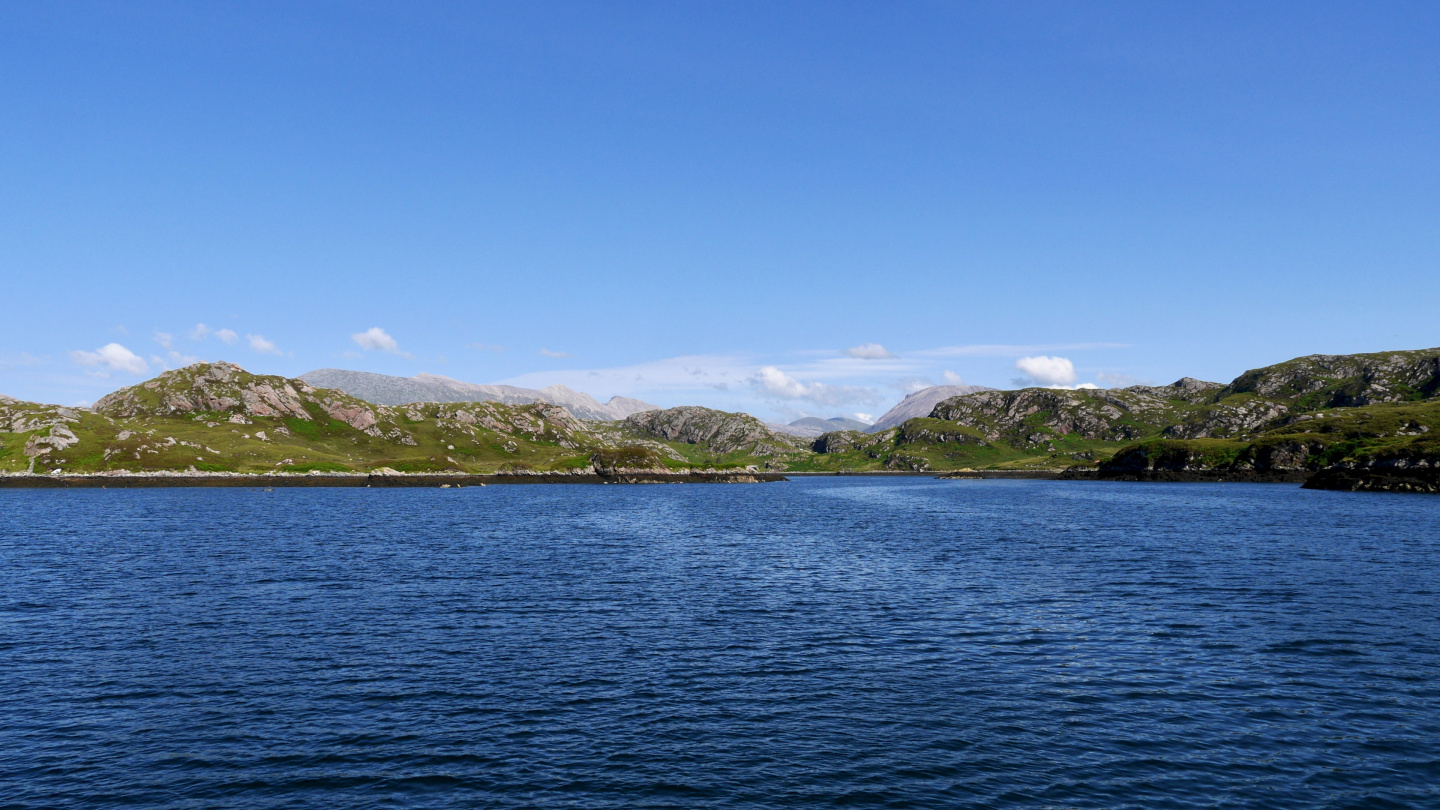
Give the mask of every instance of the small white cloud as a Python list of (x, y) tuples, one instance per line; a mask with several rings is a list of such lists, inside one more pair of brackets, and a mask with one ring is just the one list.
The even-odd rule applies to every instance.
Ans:
[(247, 334), (246, 337), (252, 350), (264, 354), (279, 354), (281, 353), (276, 344), (257, 334)]
[(227, 345), (234, 345), (237, 341), (239, 337), (237, 333), (229, 329), (221, 329), (214, 332), (215, 336)]
[(882, 345), (874, 343), (867, 343), (852, 347), (844, 350), (844, 354), (852, 358), (865, 359), (885, 359), (895, 357), (892, 353), (885, 349)]
[(1016, 361), (1015, 368), (1020, 371), (1029, 379), (1043, 386), (1056, 387), (1072, 385), (1077, 377), (1072, 362), (1066, 358), (1039, 355), (1041, 356), (1023, 357)]
[(860, 412), (856, 412), (851, 415), (862, 422), (873, 423), (875, 418), (872, 414)]
[(947, 384), (956, 385), (963, 385), (964, 383), (963, 378), (958, 374), (949, 370), (945, 370), (942, 375)]
[(201, 341), (207, 338), (212, 331), (209, 327), (202, 323), (197, 323), (193, 329), (189, 333), (191, 340), (197, 341)]
[(352, 334), (351, 339), (365, 351), (382, 351), (394, 354), (401, 354), (396, 340), (381, 328), (377, 326), (360, 333)]
[[(93, 352), (77, 351), (70, 352), (71, 356), (78, 364), (134, 374), (145, 373), (149, 368), (144, 359), (118, 343), (110, 343)], [(98, 376), (107, 376), (109, 372), (101, 371)]]
[(767, 366), (759, 369), (752, 379), (752, 384), (757, 388), (767, 394), (787, 398), (802, 398), (809, 395), (811, 388), (793, 377), (772, 366)]
[(157, 331), (153, 336), (155, 342), (164, 348), (169, 349), (173, 348), (173, 337), (170, 333), (160, 332)]
[(552, 351), (544, 348), (540, 348), (538, 353), (543, 356), (553, 358), (566, 358), (574, 356), (566, 352)]

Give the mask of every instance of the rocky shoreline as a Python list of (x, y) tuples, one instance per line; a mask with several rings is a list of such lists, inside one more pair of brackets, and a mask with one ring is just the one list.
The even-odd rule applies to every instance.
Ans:
[(785, 481), (785, 477), (775, 472), (696, 470), (684, 472), (621, 471), (610, 473), (524, 472), (489, 474), (437, 473), (328, 473), (260, 474), (171, 472), (37, 475), (17, 474), (0, 474), (0, 488), (147, 488), (170, 487), (456, 487), (519, 484), (673, 484), (696, 483), (759, 483)]
[(1440, 469), (1432, 467), (1424, 468), (1349, 468), (1338, 467), (1319, 470), (1303, 486), (1308, 489), (1325, 489), (1358, 492), (1383, 492), (1440, 494)]

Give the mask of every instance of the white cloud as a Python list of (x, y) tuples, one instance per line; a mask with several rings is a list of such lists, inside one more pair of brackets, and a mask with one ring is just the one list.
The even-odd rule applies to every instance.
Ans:
[[(279, 354), (281, 353), (276, 344), (257, 334), (247, 334), (246, 337), (252, 350), (264, 354)], [(216, 336), (220, 336), (219, 332)]]
[(193, 329), (189, 333), (191, 340), (198, 341), (204, 340), (211, 332), (209, 327), (202, 323), (197, 323)]
[(542, 347), (538, 352), (542, 356), (553, 358), (568, 358), (573, 356), (569, 353), (558, 351), (552, 351)]
[(1015, 368), (1020, 371), (1029, 379), (1043, 386), (1067, 386), (1073, 384), (1077, 376), (1073, 364), (1068, 358), (1040, 355), (1029, 357), (1020, 357), (1015, 364)]
[(369, 351), (382, 351), (394, 354), (400, 354), (397, 341), (381, 328), (377, 326), (360, 333), (352, 334), (351, 339), (363, 349)]
[(946, 383), (952, 385), (963, 385), (964, 383), (963, 378), (958, 374), (949, 370), (945, 370), (942, 376)]
[(845, 349), (844, 354), (850, 357), (854, 358), (870, 360), (875, 359), (884, 359), (893, 358), (895, 355), (885, 349), (882, 345), (874, 343), (867, 343)]
[[(135, 374), (145, 373), (149, 368), (145, 360), (118, 343), (110, 343), (93, 352), (77, 351), (70, 352), (71, 357), (80, 365), (85, 366), (101, 367), (105, 369)], [(108, 372), (101, 371), (100, 376), (107, 376)]]
[(856, 412), (851, 415), (862, 422), (873, 423), (875, 419), (874, 415), (868, 413)]
[(229, 329), (221, 329), (213, 333), (217, 338), (228, 345), (234, 345), (239, 337), (237, 333)]
[(805, 383), (773, 366), (763, 366), (749, 380), (753, 389), (767, 397), (783, 399), (805, 399), (822, 406), (831, 406), (852, 401), (875, 401), (878, 393), (872, 389), (848, 386), (832, 386), (817, 382)]
[(795, 378), (784, 373), (774, 366), (767, 366), (759, 369), (752, 379), (752, 383), (757, 389), (772, 395), (785, 398), (806, 398), (812, 389), (799, 381)]
[(160, 332), (157, 331), (153, 336), (155, 342), (164, 348), (169, 349), (173, 348), (173, 337), (170, 333)]

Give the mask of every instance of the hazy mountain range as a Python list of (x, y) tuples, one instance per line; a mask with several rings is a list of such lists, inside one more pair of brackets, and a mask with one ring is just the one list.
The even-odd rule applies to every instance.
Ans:
[[(577, 418), (602, 421), (619, 421), (632, 414), (660, 408), (637, 399), (616, 396), (602, 403), (590, 395), (559, 384), (537, 389), (497, 384), (475, 384), (427, 373), (404, 377), (367, 372), (328, 368), (306, 372), (299, 378), (318, 387), (336, 389), (375, 404), (392, 406), (418, 402), (454, 402), (487, 401), (511, 404), (549, 403), (564, 407)], [(909, 419), (928, 416), (935, 405), (949, 397), (995, 389), (969, 385), (944, 385), (927, 388), (910, 394), (883, 415), (872, 425), (849, 417), (806, 417), (786, 424), (766, 423), (774, 431), (802, 437), (817, 437), (827, 432), (842, 430), (874, 432), (898, 425)]]
[(615, 396), (603, 404), (588, 394), (557, 384), (541, 389), (531, 389), (505, 385), (467, 383), (442, 376), (424, 373), (411, 377), (399, 377), (366, 372), (335, 369), (319, 369), (302, 374), (300, 378), (317, 387), (337, 389), (363, 400), (380, 405), (400, 405), (416, 402), (464, 402), (487, 401), (508, 404), (526, 404), (543, 402), (561, 406), (580, 419), (607, 421), (618, 421), (634, 413), (659, 409), (655, 405), (631, 398)]
[(767, 423), (767, 427), (775, 431), (797, 436), (811, 438), (820, 436), (828, 432), (843, 430), (852, 430), (864, 432), (869, 431), (872, 426), (868, 423), (848, 417), (833, 417), (826, 419), (815, 417), (805, 417), (783, 425)]

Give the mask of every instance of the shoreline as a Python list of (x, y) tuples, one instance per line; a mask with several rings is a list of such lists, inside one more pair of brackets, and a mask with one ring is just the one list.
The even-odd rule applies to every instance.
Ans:
[(507, 473), (485, 474), (450, 473), (372, 474), (362, 473), (231, 474), (215, 473), (160, 473), (33, 475), (20, 474), (0, 475), (0, 489), (223, 487), (327, 487), (360, 488), (432, 487), (437, 488), (523, 484), (675, 484), (698, 483), (767, 483), (787, 480), (779, 473), (742, 471), (699, 471), (682, 473), (624, 472), (602, 475), (594, 473)]

